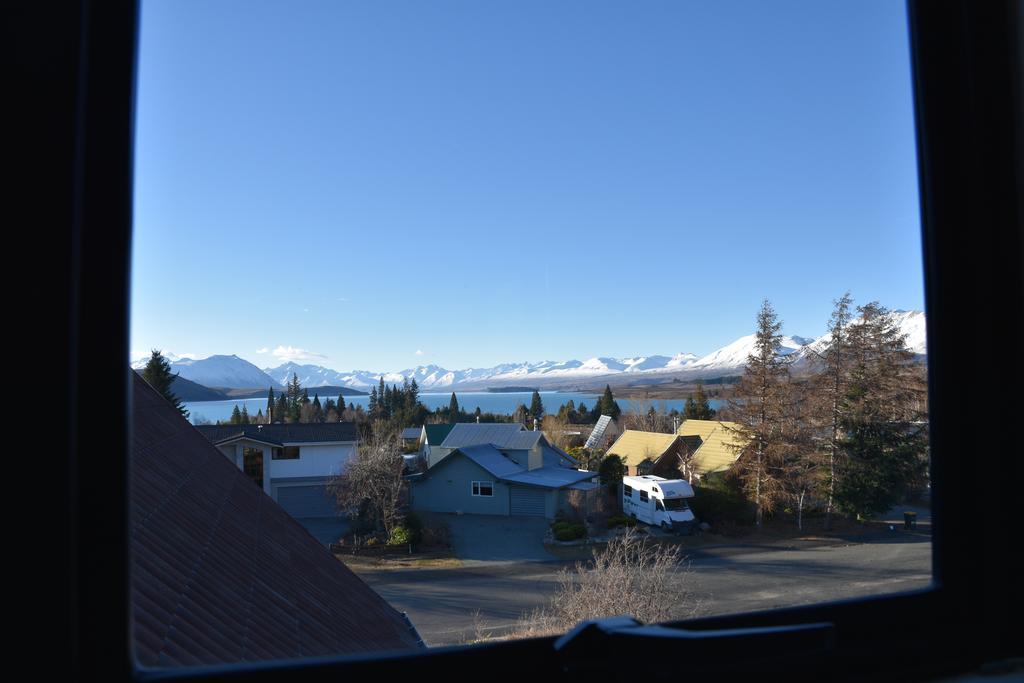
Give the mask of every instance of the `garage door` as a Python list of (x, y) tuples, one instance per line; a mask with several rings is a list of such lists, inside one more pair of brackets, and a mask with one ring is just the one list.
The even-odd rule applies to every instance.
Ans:
[(295, 518), (324, 517), (332, 517), (338, 514), (335, 502), (328, 496), (325, 485), (311, 485), (307, 486), (282, 486), (277, 489), (277, 500), (280, 505)]
[(545, 490), (539, 489), (512, 486), (510, 489), (511, 503), (510, 508), (510, 514), (516, 516), (545, 516)]

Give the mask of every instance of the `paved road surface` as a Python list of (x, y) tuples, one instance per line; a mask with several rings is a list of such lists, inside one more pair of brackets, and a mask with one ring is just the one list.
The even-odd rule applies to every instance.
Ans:
[[(705, 615), (741, 612), (927, 587), (931, 579), (931, 550), (930, 535), (897, 532), (880, 535), (870, 542), (838, 546), (822, 546), (791, 549), (784, 546), (716, 546), (690, 551), (691, 570), (686, 579), (695, 593), (703, 598)], [(479, 610), (486, 631), (502, 632), (535, 607), (544, 606), (557, 587), (557, 572), (566, 564), (561, 562), (477, 562), (461, 568), (421, 570), (417, 569), (364, 572), (360, 575), (396, 608), (407, 613), (429, 646), (461, 644), (474, 636), (474, 612)]]

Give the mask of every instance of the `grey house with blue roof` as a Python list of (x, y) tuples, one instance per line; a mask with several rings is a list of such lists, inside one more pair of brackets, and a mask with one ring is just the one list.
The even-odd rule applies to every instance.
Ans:
[(526, 431), (521, 424), (456, 424), (442, 444), (444, 453), (426, 472), (410, 476), (412, 510), (446, 513), (554, 517), (558, 510), (567, 508), (569, 492), (573, 490), (589, 491), (597, 487), (595, 473), (578, 470), (579, 465), (572, 457), (548, 442), (540, 431)]

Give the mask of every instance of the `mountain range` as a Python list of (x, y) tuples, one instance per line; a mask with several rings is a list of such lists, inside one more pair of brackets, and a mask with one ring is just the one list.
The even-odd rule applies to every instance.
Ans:
[[(377, 385), (382, 377), (386, 384), (401, 384), (404, 379), (415, 379), (422, 391), (479, 390), (513, 385), (549, 389), (585, 389), (600, 388), (605, 384), (618, 385), (734, 376), (742, 373), (747, 357), (754, 348), (756, 338), (752, 333), (702, 357), (689, 353), (629, 357), (625, 358), (596, 357), (581, 361), (576, 360), (506, 363), (492, 367), (451, 370), (435, 365), (427, 365), (396, 372), (381, 372), (357, 370), (342, 372), (321, 366), (291, 362), (272, 368), (260, 368), (235, 355), (216, 355), (203, 359), (179, 358), (167, 353), (173, 370), (183, 378), (207, 387), (224, 389), (283, 387), (295, 373), (304, 387), (312, 388), (330, 386), (366, 391)], [(893, 311), (894, 317), (902, 333), (907, 334), (907, 347), (920, 357), (926, 355), (925, 314), (919, 311)], [(793, 336), (783, 336), (781, 354), (794, 356), (794, 368), (805, 368), (813, 353), (827, 345), (826, 335), (815, 339)], [(144, 367), (147, 358), (132, 364), (137, 369)]]

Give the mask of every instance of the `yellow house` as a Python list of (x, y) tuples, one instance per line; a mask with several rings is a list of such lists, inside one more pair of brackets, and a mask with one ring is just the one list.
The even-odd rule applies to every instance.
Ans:
[(624, 462), (629, 476), (651, 474), (656, 463), (667, 456), (666, 462), (675, 459), (674, 454), (678, 452), (684, 441), (675, 434), (654, 433), (636, 430), (625, 430), (608, 450), (606, 454), (619, 456)]
[(699, 478), (704, 475), (729, 469), (739, 456), (739, 449), (743, 444), (743, 440), (736, 431), (739, 427), (738, 423), (707, 420), (687, 419), (679, 427), (676, 434), (683, 437), (699, 437), (702, 443), (694, 453), (690, 465), (695, 476)]

